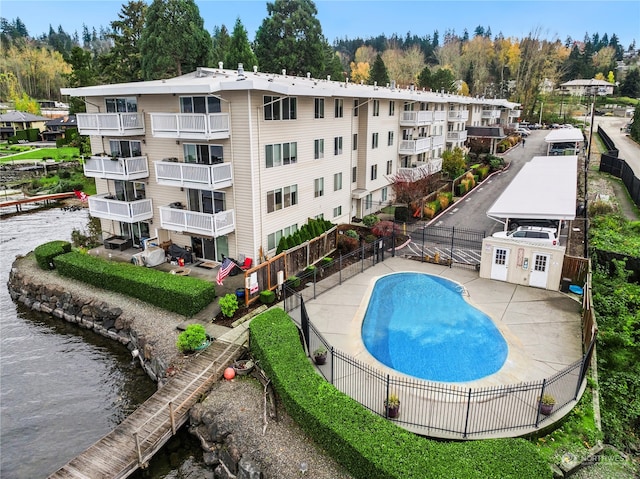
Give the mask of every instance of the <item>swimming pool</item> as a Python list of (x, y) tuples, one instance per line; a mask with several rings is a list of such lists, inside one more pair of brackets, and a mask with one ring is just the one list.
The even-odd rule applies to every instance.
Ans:
[(476, 380), (497, 372), (503, 365), (507, 357), (508, 347), (506, 341), (489, 317), (465, 301), (463, 297), (464, 289), (461, 285), (441, 277), (421, 273), (403, 272), (390, 274), (379, 278), (374, 285), (362, 324), (361, 334), (366, 348), (376, 359), (389, 367), (406, 374), (428, 380), (448, 382), (462, 382)]

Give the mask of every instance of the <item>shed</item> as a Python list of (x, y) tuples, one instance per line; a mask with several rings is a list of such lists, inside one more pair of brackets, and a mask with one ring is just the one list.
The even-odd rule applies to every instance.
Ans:
[(579, 151), (581, 146), (580, 144), (584, 142), (584, 136), (581, 130), (573, 127), (571, 128), (560, 128), (553, 130), (545, 136), (545, 140), (547, 143), (547, 154), (551, 156), (568, 155), (576, 155)]
[(558, 220), (566, 221), (575, 219), (577, 195), (577, 173), (578, 157), (574, 155), (560, 158), (551, 156), (541, 156), (532, 158), (520, 171), (490, 208), (487, 212), (487, 216), (500, 222), (505, 223), (511, 218)]

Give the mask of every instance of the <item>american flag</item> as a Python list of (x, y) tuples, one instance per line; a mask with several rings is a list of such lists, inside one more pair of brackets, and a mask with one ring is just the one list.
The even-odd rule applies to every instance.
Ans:
[(225, 258), (218, 271), (216, 278), (216, 283), (221, 286), (223, 285), (223, 281), (225, 277), (229, 275), (229, 273), (237, 266), (230, 258)]

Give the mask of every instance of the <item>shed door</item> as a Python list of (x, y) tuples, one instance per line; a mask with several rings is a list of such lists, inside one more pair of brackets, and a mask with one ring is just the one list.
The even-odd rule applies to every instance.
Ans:
[(550, 255), (539, 253), (533, 253), (533, 261), (532, 268), (529, 280), (529, 285), (533, 287), (546, 288), (549, 270), (549, 263)]
[(506, 281), (507, 278), (509, 255), (510, 250), (505, 248), (494, 247), (493, 253), (491, 273), (491, 279)]

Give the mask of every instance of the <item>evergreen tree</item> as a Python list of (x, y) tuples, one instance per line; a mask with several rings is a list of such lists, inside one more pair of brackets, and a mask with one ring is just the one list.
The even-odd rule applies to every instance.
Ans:
[(345, 77), (345, 69), (342, 64), (338, 55), (329, 44), (325, 40), (324, 44), (325, 64), (326, 65), (323, 77), (329, 76), (333, 79), (343, 81)]
[(384, 86), (389, 83), (389, 74), (380, 54), (377, 54), (374, 62), (370, 72), (369, 84), (374, 84), (376, 81), (378, 86)]
[(630, 131), (630, 137), (637, 142), (640, 142), (640, 109), (636, 108), (632, 121)]
[(455, 92), (456, 88), (454, 83), (455, 79), (453, 72), (451, 70), (444, 68), (439, 68), (432, 76), (431, 85), (431, 89), (435, 91), (443, 90), (446, 92)]
[[(92, 86), (98, 84), (98, 76), (92, 58), (91, 52), (83, 49), (76, 45), (71, 51), (69, 62), (72, 67), (72, 72), (69, 76), (69, 86), (73, 87)], [(86, 105), (77, 97), (70, 98), (70, 113), (86, 112)]]
[(204, 21), (194, 0), (153, 0), (147, 10), (145, 23), (140, 40), (141, 64), (144, 79), (149, 80), (167, 78), (195, 70), (199, 66), (208, 66), (211, 62), (211, 52), (212, 44), (210, 36), (204, 27)]
[(232, 35), (229, 43), (229, 47), (224, 61), (228, 68), (233, 69), (237, 68), (238, 64), (242, 63), (245, 69), (250, 69), (255, 65), (259, 65), (256, 56), (252, 50), (248, 39), (247, 32), (241, 22), (239, 16), (236, 21)]
[(432, 79), (432, 75), (430, 70), (428, 66), (425, 66), (425, 67), (421, 72), (418, 77), (418, 86), (421, 88), (431, 88)]
[[(640, 97), (640, 70), (637, 68), (632, 68), (626, 75), (620, 86), (620, 95), (632, 98), (636, 98)], [(640, 108), (636, 108), (637, 112)]]
[(224, 62), (228, 51), (229, 51), (230, 37), (227, 27), (224, 24), (220, 27), (214, 27), (212, 38), (212, 59), (215, 66), (217, 66), (220, 61)]
[(267, 72), (278, 73), (284, 68), (289, 75), (298, 75), (305, 76), (308, 71), (317, 79), (325, 70), (325, 58), (323, 47), (325, 41), (319, 20), (316, 18), (317, 10), (314, 3), (310, 0), (276, 0), (272, 3), (267, 3), (268, 16), (263, 21), (256, 34), (255, 41), (255, 51), (262, 70)]

